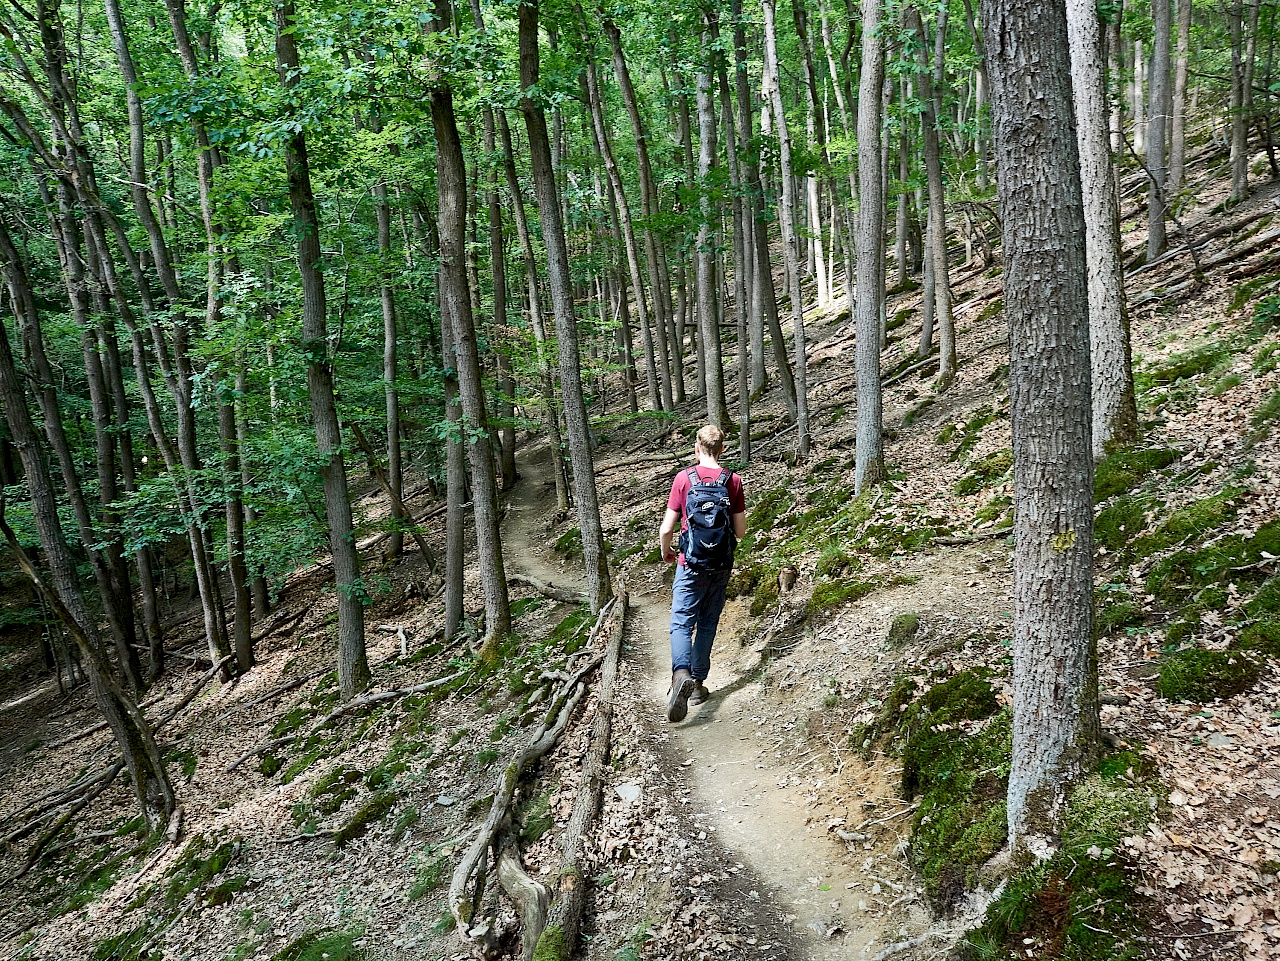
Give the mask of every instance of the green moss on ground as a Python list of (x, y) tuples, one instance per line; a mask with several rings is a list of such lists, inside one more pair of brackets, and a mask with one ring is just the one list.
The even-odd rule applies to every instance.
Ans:
[(435, 856), (419, 867), (416, 877), (408, 892), (407, 897), (409, 901), (420, 900), (440, 888), (445, 879), (448, 865), (447, 859), (441, 856)]
[(1011, 450), (1005, 449), (987, 455), (972, 464), (970, 470), (953, 485), (954, 492), (958, 495), (971, 494), (990, 486), (1002, 479), (1013, 466), (1013, 456)]
[(305, 933), (273, 956), (271, 961), (365, 961), (367, 955), (365, 951), (354, 946), (358, 936), (358, 932), (341, 932), (324, 929)]
[(1265, 619), (1244, 627), (1239, 635), (1238, 644), (1241, 649), (1269, 658), (1280, 658), (1280, 619)]
[(981, 522), (991, 522), (1007, 517), (1012, 520), (1012, 499), (1007, 495), (996, 495), (989, 500), (986, 505), (975, 512), (975, 519)]
[(364, 778), (364, 773), (357, 768), (345, 765), (340, 765), (322, 776), (312, 788), (310, 793), (315, 802), (316, 810), (323, 815), (329, 815), (336, 811), (345, 803), (356, 796), (358, 783)]
[(935, 444), (946, 445), (956, 441), (956, 445), (948, 456), (948, 461), (955, 461), (970, 452), (976, 444), (984, 428), (998, 418), (999, 414), (993, 407), (985, 406), (977, 409), (966, 422), (949, 424), (943, 427), (935, 437)]
[(900, 649), (914, 639), (919, 630), (920, 624), (920, 615), (914, 612), (903, 612), (894, 616), (888, 631), (887, 642), (892, 649)]
[(1162, 661), (1156, 687), (1159, 694), (1168, 699), (1203, 703), (1211, 700), (1228, 698), (1247, 690), (1255, 684), (1260, 674), (1260, 664), (1255, 658), (1241, 651), (1215, 651), (1192, 648), (1173, 653)]
[(173, 909), (189, 894), (219, 875), (231, 864), (241, 851), (243, 841), (238, 837), (216, 845), (203, 835), (197, 835), (188, 844), (183, 853), (167, 874), (168, 880), (164, 887), (163, 902), (167, 908)]
[(553, 794), (558, 785), (548, 787), (542, 792), (525, 800), (517, 809), (515, 820), (520, 826), (519, 838), (522, 845), (530, 845), (541, 838), (554, 827), (554, 820), (550, 811), (550, 802)]
[(839, 578), (816, 585), (805, 611), (807, 617), (812, 617), (832, 608), (839, 607), (867, 596), (876, 589), (876, 585), (868, 581), (852, 578)]
[(1251, 426), (1257, 430), (1264, 428), (1270, 429), (1271, 423), (1280, 417), (1280, 391), (1276, 391), (1267, 396), (1251, 418)]
[(570, 559), (581, 558), (583, 554), (582, 538), (580, 528), (574, 527), (563, 534), (555, 541), (553, 546), (555, 551)]
[(1125, 586), (1108, 584), (1095, 591), (1094, 610), (1094, 637), (1102, 637), (1124, 628), (1138, 625), (1143, 622), (1144, 614), (1142, 607)]
[(814, 567), (814, 577), (828, 577), (835, 576), (853, 569), (859, 566), (855, 557), (849, 554), (839, 540), (832, 540), (825, 543), (821, 549)]
[(781, 485), (762, 492), (748, 512), (748, 530), (753, 531), (770, 530), (774, 528), (780, 516), (788, 510), (795, 502), (794, 492), (789, 485)]
[(1094, 484), (1095, 500), (1099, 502), (1120, 494), (1126, 493), (1136, 487), (1151, 473), (1166, 467), (1180, 459), (1181, 453), (1171, 448), (1147, 448), (1121, 447), (1111, 451), (1096, 467)]
[(567, 653), (574, 653), (582, 647), (595, 619), (586, 605), (580, 605), (563, 617), (549, 635), (549, 641)]
[(333, 839), (335, 846), (342, 847), (351, 841), (364, 836), (373, 825), (385, 817), (394, 807), (400, 798), (396, 791), (380, 791), (374, 793), (335, 834)]
[(90, 957), (92, 961), (163, 961), (165, 955), (161, 949), (148, 947), (155, 931), (155, 921), (147, 920), (135, 927), (108, 938), (97, 945)]
[[(1254, 566), (1267, 555), (1280, 556), (1280, 521), (1272, 521), (1251, 535), (1234, 534), (1219, 538), (1202, 547), (1193, 547), (1175, 552), (1155, 563), (1146, 580), (1146, 588), (1168, 611), (1184, 606), (1187, 597), (1207, 587), (1231, 581), (1241, 590), (1252, 590), (1263, 582), (1263, 573)], [(1200, 517), (1190, 524), (1212, 524), (1199, 532), (1192, 530), (1179, 537), (1186, 528), (1179, 526), (1177, 533), (1165, 529), (1174, 522), (1174, 517), (1151, 537), (1161, 543), (1203, 540), (1205, 533), (1219, 526), (1236, 514), (1236, 503), (1212, 505), (1214, 497), (1200, 503), (1209, 506), (1212, 517)], [(1135, 546), (1137, 552), (1148, 538), (1141, 538)]]
[(1135, 373), (1135, 386), (1142, 392), (1157, 386), (1167, 386), (1182, 380), (1209, 372), (1231, 356), (1231, 347), (1229, 343), (1219, 341), (1202, 345), (1185, 352), (1173, 354), (1160, 365)]
[(1112, 554), (1123, 552), (1146, 527), (1148, 512), (1152, 509), (1153, 501), (1145, 495), (1124, 495), (1114, 499), (1100, 511), (1095, 519), (1094, 530), (1095, 542)]
[(1135, 888), (1136, 870), (1124, 858), (1121, 839), (1145, 832), (1156, 804), (1153, 776), (1137, 755), (1125, 751), (1104, 759), (1099, 771), (1082, 781), (1070, 794), (1063, 817), (1060, 849), (1049, 859), (1014, 875), (988, 909), (983, 925), (968, 934), (957, 957), (976, 961), (1049, 956), (1075, 961), (1121, 961), (1144, 956), (1141, 899)]

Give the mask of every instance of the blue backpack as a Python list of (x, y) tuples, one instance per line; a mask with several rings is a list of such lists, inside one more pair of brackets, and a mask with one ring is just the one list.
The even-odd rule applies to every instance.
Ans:
[(686, 497), (685, 516), (688, 526), (680, 535), (680, 547), (687, 567), (697, 573), (710, 573), (726, 571), (732, 568), (737, 540), (733, 530), (729, 485), (731, 473), (723, 470), (715, 481), (703, 481), (695, 467), (686, 471), (692, 484)]

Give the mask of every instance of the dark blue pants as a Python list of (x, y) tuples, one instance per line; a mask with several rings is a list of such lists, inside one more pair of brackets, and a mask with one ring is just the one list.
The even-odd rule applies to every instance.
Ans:
[(730, 571), (697, 574), (684, 565), (679, 565), (675, 576), (670, 631), (672, 670), (687, 669), (698, 682), (705, 681), (709, 674), (711, 650), (719, 620), (725, 601), (727, 583), (732, 575)]

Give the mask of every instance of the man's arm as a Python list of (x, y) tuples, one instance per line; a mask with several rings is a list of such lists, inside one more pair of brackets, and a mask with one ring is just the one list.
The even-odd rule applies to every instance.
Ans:
[[(672, 538), (680, 518), (679, 512), (668, 508), (665, 513), (660, 529), (660, 543), (662, 559), (667, 563), (674, 563), (677, 559), (677, 554), (672, 545)], [(745, 516), (743, 516), (743, 524), (745, 529)]]
[(743, 539), (746, 533), (747, 527), (747, 516), (745, 511), (731, 515), (732, 519), (735, 536), (739, 541)]

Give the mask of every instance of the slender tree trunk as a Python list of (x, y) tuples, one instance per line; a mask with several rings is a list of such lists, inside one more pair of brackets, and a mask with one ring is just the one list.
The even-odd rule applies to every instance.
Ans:
[(1109, 116), (1111, 147), (1115, 172), (1115, 192), (1119, 203), (1119, 165), (1116, 159), (1122, 157), (1124, 148), (1123, 125), (1124, 91), (1123, 72), (1123, 56), (1124, 46), (1122, 34), (1123, 4), (1120, 0), (1113, 10), (1106, 29), (1107, 65), (1108, 74), (1107, 89), (1110, 102), (1110, 112)]
[(983, 0), (987, 55), (992, 77), (995, 156), (1019, 160), (997, 168), (1005, 260), (1005, 312), (1009, 320), (1016, 543), (1013, 690), (1013, 756), (1008, 793), (1008, 825), (1015, 864), (1046, 858), (1055, 850), (1067, 790), (1097, 761), (1099, 736), (1096, 651), (1092, 633), (1093, 463), (1090, 454), (1089, 330), (1084, 221), (1074, 125), (1065, 5), (1016, 0)]
[(715, 277), (714, 256), (714, 223), (719, 216), (714, 210), (708, 186), (717, 165), (717, 129), (711, 87), (711, 67), (704, 61), (719, 38), (718, 23), (712, 13), (704, 10), (702, 33), (703, 63), (699, 66), (696, 78), (696, 100), (699, 130), (699, 145), (700, 217), (696, 245), (698, 305), (700, 351), (705, 380), (705, 393), (708, 421), (726, 431), (730, 425), (725, 390), (721, 340), (718, 322), (718, 288)]
[[(445, 283), (444, 292), (452, 325), (459, 388), (467, 438), (466, 447), (471, 474), (478, 557), (486, 611), (485, 635), (481, 656), (489, 661), (497, 656), (498, 646), (510, 631), (510, 613), (500, 533), (493, 454), (476, 338), (466, 258), (466, 224), (467, 190), (466, 168), (454, 110), (453, 91), (447, 83), (437, 83), (430, 91), (432, 119), (437, 147), (440, 258)], [(447, 31), (450, 17), (447, 0), (436, 0), (433, 30)]]
[(777, 134), (782, 187), (778, 210), (782, 234), (785, 268), (787, 273), (795, 347), (795, 380), (797, 403), (797, 457), (806, 459), (810, 451), (806, 347), (802, 290), (800, 285), (798, 248), (794, 225), (795, 204), (790, 144), (782, 97), (778, 82), (777, 46), (774, 10), (776, 0), (762, 0), (765, 33), (766, 87), (765, 99), (771, 107)]
[(734, 118), (734, 104), (723, 54), (716, 56), (716, 68), (732, 197), (731, 201), (734, 308), (737, 323), (739, 432), (739, 461), (744, 464), (749, 462), (751, 453), (748, 327), (749, 294), (750, 284), (746, 253), (747, 205), (744, 198), (741, 165), (741, 151), (744, 145), (738, 134)]
[(466, 454), (462, 440), (462, 418), (456, 374), (457, 368), (453, 333), (454, 325), (451, 315), (453, 299), (446, 295), (446, 284), (442, 265), (438, 272), (442, 354), (445, 372), (444, 393), (448, 435), (446, 457), (446, 538), (444, 588), (444, 636), (446, 643), (453, 641), (461, 628), (464, 615), (464, 568), (466, 480)]
[(1243, 58), (1244, 39), (1242, 17), (1244, 4), (1239, 0), (1226, 0), (1231, 47), (1231, 82), (1229, 106), (1230, 128), (1230, 164), (1232, 179), (1230, 201), (1238, 203), (1248, 196), (1248, 164), (1247, 119), (1245, 115), (1245, 105), (1246, 95), (1244, 82), (1245, 66)]
[(1186, 97), (1189, 72), (1189, 57), (1190, 31), (1192, 20), (1192, 0), (1177, 0), (1177, 30), (1173, 88), (1169, 162), (1167, 181), (1167, 197), (1171, 202), (1182, 187), (1186, 150), (1186, 128), (1187, 110)]
[(557, 510), (563, 512), (569, 510), (569, 487), (564, 465), (564, 447), (559, 425), (554, 392), (553, 375), (539, 298), (537, 264), (528, 227), (523, 197), (514, 162), (510, 132), (505, 113), (499, 112), (497, 116), (503, 149), (503, 164), (512, 201), (512, 208), (525, 266), (530, 319), (534, 335), (545, 424), (552, 453), (557, 504)]
[(1137, 437), (1137, 418), (1129, 340), (1129, 329), (1120, 252), (1119, 212), (1113, 182), (1112, 158), (1107, 143), (1107, 108), (1101, 53), (1101, 30), (1093, 0), (1067, 0), (1072, 82), (1084, 214), (1088, 251), (1087, 273), (1092, 380), (1092, 450), (1095, 458), (1102, 458), (1107, 444), (1113, 441), (1130, 442)]
[[(303, 297), (302, 348), (307, 364), (307, 385), (321, 466), (330, 546), (333, 559), (338, 610), (338, 676), (342, 697), (347, 700), (367, 688), (371, 679), (365, 648), (363, 604), (365, 593), (362, 585), (335, 398), (332, 366), (329, 358), (325, 286), (320, 266), (323, 259), (315, 200), (312, 189), (305, 136), (300, 130), (286, 141), (285, 157)], [(292, 89), (300, 83), (300, 67), (295, 36), (294, 0), (281, 0), (276, 9), (276, 57), (281, 84)]]
[(223, 475), (228, 495), (225, 505), (227, 535), (228, 573), (232, 588), (232, 598), (235, 615), (233, 637), (233, 643), (238, 672), (242, 674), (250, 670), (255, 663), (252, 633), (252, 604), (248, 571), (245, 559), (245, 517), (240, 492), (241, 474), (239, 437), (232, 385), (225, 382), (221, 387), (219, 410), (219, 438), (223, 459)]
[(881, 0), (862, 0), (862, 66), (860, 78), (858, 116), (858, 154), (860, 207), (857, 258), (856, 362), (857, 380), (857, 419), (855, 465), (855, 492), (860, 493), (884, 480), (882, 392), (880, 378), (880, 313), (884, 296), (883, 191), (880, 129), (881, 125), (881, 90), (885, 75), (885, 57), (881, 27), (882, 19)]
[[(245, 454), (248, 432), (244, 401), (248, 393), (247, 369), (243, 351), (237, 361), (236, 389), (237, 399), (236, 423), (241, 479), (241, 490), (248, 490), (251, 480), (250, 464)], [(271, 607), (269, 589), (261, 564), (256, 564), (250, 574), (250, 587), (253, 605), (257, 619), (261, 620), (269, 614)], [(246, 541), (258, 520), (258, 515), (250, 503), (245, 503)]]
[[(593, 138), (604, 163), (611, 190), (612, 201), (620, 224), (621, 238), (627, 262), (629, 279), (637, 310), (646, 373), (648, 402), (651, 410), (663, 410), (664, 406), (657, 369), (653, 336), (643, 282), (640, 250), (632, 220), (631, 210), (605, 124), (597, 73), (591, 54), (588, 38), (584, 35), (583, 42), (588, 51), (585, 78), (588, 104), (592, 122)], [(620, 295), (626, 300), (625, 288)]]
[(1167, 247), (1165, 227), (1166, 211), (1166, 169), (1168, 118), (1168, 103), (1170, 96), (1171, 0), (1152, 0), (1153, 30), (1152, 62), (1149, 89), (1150, 102), (1147, 144), (1147, 169), (1149, 173), (1147, 261), (1155, 260)]
[(114, 677), (83, 595), (73, 559), (59, 521), (52, 480), (27, 403), (21, 377), (15, 363), (7, 332), (0, 324), (0, 404), (23, 467), (40, 544), (51, 574), (47, 584), (22, 550), (3, 517), (3, 502), (0, 498), (0, 526), (10, 549), (68, 628), (80, 651), (94, 700), (118, 743), (140, 808), (150, 828), (162, 828), (175, 809), (175, 797), (151, 729), (132, 695)]
[(942, 176), (941, 150), (938, 132), (938, 104), (939, 90), (944, 73), (945, 37), (947, 19), (945, 8), (939, 8), (932, 78), (928, 61), (928, 37), (918, 9), (913, 6), (907, 12), (910, 29), (914, 29), (918, 37), (916, 77), (917, 95), (924, 106), (921, 118), (924, 134), (924, 152), (929, 206), (927, 255), (933, 266), (934, 317), (938, 329), (940, 353), (937, 388), (944, 391), (954, 383), (958, 363), (954, 321), (952, 316), (946, 232), (945, 191)]
[(539, 81), (538, 0), (530, 0), (520, 6), (518, 15), (520, 72), (521, 84), (526, 93), (521, 102), (528, 134), (530, 158), (547, 255), (549, 281), (556, 321), (560, 375), (577, 510), (592, 610), (598, 612), (612, 594), (600, 520), (586, 408), (583, 400), (577, 329), (567, 246), (560, 213), (559, 194), (551, 167), (551, 155), (544, 110), (528, 93)]
[[(401, 512), (403, 492), (403, 465), (400, 441), (400, 410), (397, 384), (398, 372), (398, 338), (391, 245), (391, 215), (388, 189), (385, 179), (380, 178), (374, 187), (375, 210), (379, 261), (379, 289), (383, 326), (383, 383), (387, 447), (387, 482), (393, 493), (391, 509), (392, 528), (385, 556), (392, 561), (400, 556), (403, 545), (402, 524), (413, 522)], [(374, 117), (375, 131), (381, 126)]]
[(639, 111), (637, 100), (621, 41), (620, 31), (611, 18), (604, 16), (601, 22), (610, 44), (615, 75), (630, 122), (636, 148), (641, 197), (641, 208), (645, 223), (643, 231), (655, 322), (662, 405), (665, 410), (673, 410), (672, 380), (670, 361), (672, 347), (669, 343), (668, 328), (674, 329), (670, 319), (670, 293), (661, 264), (666, 257), (661, 237), (652, 225), (654, 216), (661, 210), (649, 156), (647, 132)]

